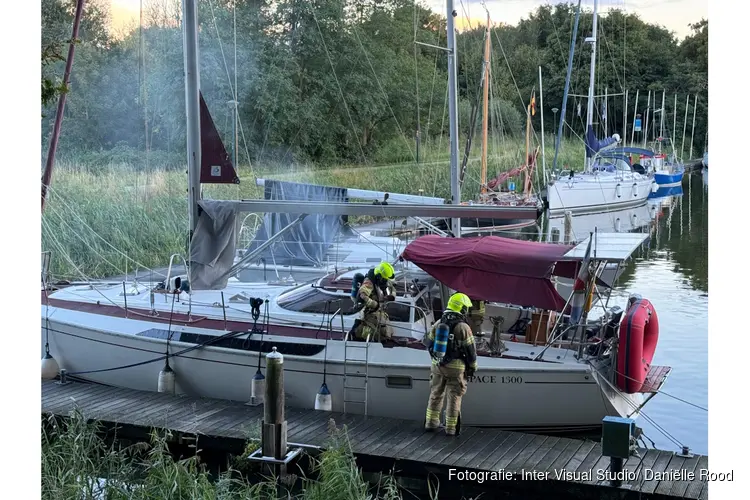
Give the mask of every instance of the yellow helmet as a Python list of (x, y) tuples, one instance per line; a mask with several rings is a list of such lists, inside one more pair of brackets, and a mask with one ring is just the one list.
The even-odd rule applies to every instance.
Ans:
[(383, 278), (387, 280), (393, 279), (395, 275), (394, 269), (390, 263), (386, 262), (382, 262), (374, 269), (374, 274)]
[(462, 293), (454, 293), (450, 298), (446, 307), (450, 310), (460, 314), (463, 313), (463, 308), (469, 309), (468, 308), (472, 307), (472, 303), (468, 296)]

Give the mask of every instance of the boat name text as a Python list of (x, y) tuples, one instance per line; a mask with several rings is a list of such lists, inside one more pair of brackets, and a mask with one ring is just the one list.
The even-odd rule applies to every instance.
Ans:
[(523, 378), (519, 376), (506, 376), (484, 375), (474, 375), (474, 376), (467, 377), (469, 383), (476, 383), (493, 384), (498, 383), (505, 384), (519, 384), (523, 383)]

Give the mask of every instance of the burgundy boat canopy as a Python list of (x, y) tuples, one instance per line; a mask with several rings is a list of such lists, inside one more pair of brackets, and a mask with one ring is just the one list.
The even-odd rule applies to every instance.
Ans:
[(447, 238), (436, 235), (428, 235), (416, 239), (405, 248), (400, 258), (413, 263), (436, 279), (452, 289), (462, 292), (475, 299), (560, 311), (565, 307), (566, 300), (557, 293), (551, 280), (552, 275), (568, 278), (575, 278), (579, 261), (563, 260), (564, 256), (574, 245), (542, 243), (491, 236), (471, 238)]

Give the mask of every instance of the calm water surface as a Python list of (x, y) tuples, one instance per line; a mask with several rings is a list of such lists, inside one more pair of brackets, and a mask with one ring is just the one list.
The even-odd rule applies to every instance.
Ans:
[[(708, 454), (708, 275), (708, 172), (704, 171), (687, 176), (683, 181), (681, 194), (649, 200), (650, 205), (656, 205), (653, 220), (640, 230), (651, 231), (651, 240), (635, 256), (624, 272), (609, 303), (625, 308), (629, 293), (638, 293), (652, 302), (657, 312), (660, 326), (659, 339), (653, 364), (671, 366), (672, 372), (662, 388), (664, 392), (656, 395), (646, 406), (637, 424), (659, 449), (679, 450), (681, 445), (689, 446), (695, 453)], [(703, 408), (699, 408), (673, 398), (676, 397)]]

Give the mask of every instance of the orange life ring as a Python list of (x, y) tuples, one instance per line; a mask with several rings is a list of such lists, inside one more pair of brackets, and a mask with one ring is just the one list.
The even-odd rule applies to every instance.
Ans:
[(619, 341), (617, 365), (616, 384), (619, 389), (628, 394), (638, 393), (642, 388), (651, 365), (658, 341), (659, 331), (658, 317), (652, 303), (645, 299), (637, 299), (627, 311), (619, 329)]

